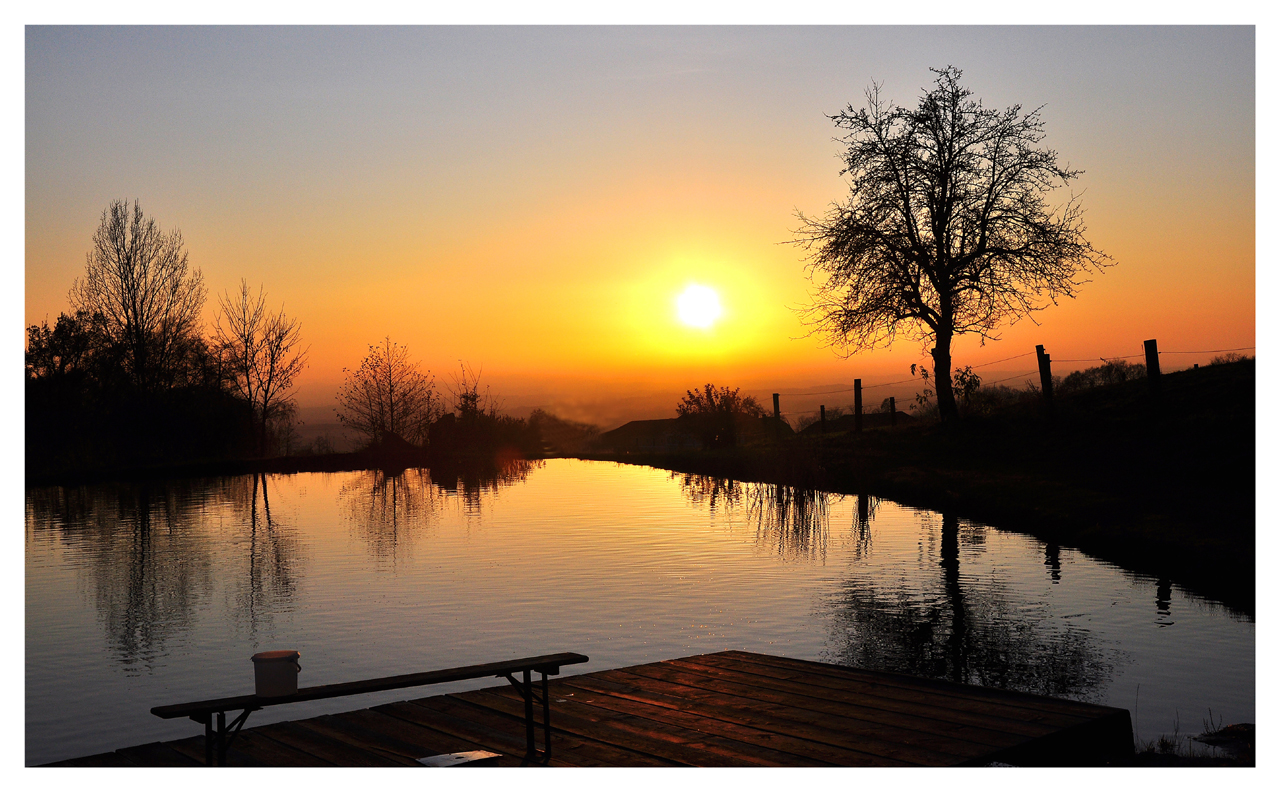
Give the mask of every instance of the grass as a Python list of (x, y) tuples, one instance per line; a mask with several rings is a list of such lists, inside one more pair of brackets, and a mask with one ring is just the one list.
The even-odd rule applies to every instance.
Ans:
[(1203, 721), (1203, 732), (1195, 736), (1183, 736), (1180, 732), (1180, 720), (1176, 715), (1172, 732), (1159, 735), (1155, 740), (1136, 741), (1134, 763), (1138, 766), (1219, 767), (1252, 767), (1256, 765), (1253, 724), (1238, 724), (1224, 727), (1220, 716), (1215, 722), (1211, 709), (1208, 718)]

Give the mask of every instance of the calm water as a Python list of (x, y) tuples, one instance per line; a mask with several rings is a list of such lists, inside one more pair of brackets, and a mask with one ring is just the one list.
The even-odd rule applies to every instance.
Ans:
[[(427, 471), (278, 475), (28, 491), (26, 501), (26, 762), (34, 764), (199, 733), (198, 724), (155, 719), (149, 707), (253, 691), (252, 653), (295, 648), (302, 654), (300, 685), (315, 685), (561, 651), (587, 653), (592, 661), (571, 671), (592, 671), (726, 649), (740, 649), (917, 674), (1135, 708), (1138, 738), (1199, 733), (1210, 712), (1225, 723), (1255, 721), (1254, 624), (1248, 618), (1161, 581), (1123, 571), (1069, 548), (869, 497), (845, 497), (605, 463), (555, 460), (512, 468), (489, 479), (433, 481)], [(406, 698), (492, 685), (493, 679), (275, 708), (252, 715), (249, 726)]]

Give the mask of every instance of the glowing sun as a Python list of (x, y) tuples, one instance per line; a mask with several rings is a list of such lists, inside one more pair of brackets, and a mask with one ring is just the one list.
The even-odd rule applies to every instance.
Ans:
[(708, 328), (722, 315), (722, 310), (717, 292), (706, 286), (691, 284), (676, 299), (678, 317), (682, 323), (692, 327)]

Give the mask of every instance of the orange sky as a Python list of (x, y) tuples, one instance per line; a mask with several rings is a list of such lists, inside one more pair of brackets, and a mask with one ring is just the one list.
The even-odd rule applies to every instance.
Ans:
[[(34, 323), (63, 311), (102, 210), (112, 199), (135, 198), (165, 227), (179, 226), (210, 290), (209, 320), (219, 294), (247, 278), (301, 320), (311, 359), (298, 394), (303, 406), (329, 406), (343, 366), (355, 367), (368, 345), (389, 334), (446, 383), (460, 360), (469, 362), (513, 412), (540, 405), (604, 424), (674, 409), (674, 395), (708, 380), (758, 393), (905, 379), (921, 348), (909, 341), (844, 362), (804, 333), (792, 308), (807, 300), (801, 251), (789, 244), (798, 210), (817, 214), (844, 193), (829, 114), (859, 100), (873, 79), (898, 103), (914, 104), (934, 67), (953, 63), (988, 106), (1043, 105), (1049, 145), (1080, 169), (1089, 239), (1118, 262), (1070, 301), (1007, 329), (999, 343), (959, 342), (957, 364), (979, 364), (1046, 346), (1055, 360), (1138, 354), (1146, 337), (1170, 352), (1253, 346), (1255, 338), (1254, 33), (1249, 27), (1005, 28), (67, 28), (26, 29), (25, 320)], [(691, 281), (717, 288), (726, 314), (710, 331), (684, 327), (675, 320), (675, 297)], [(1165, 369), (1206, 362), (1209, 356), (1165, 356)], [(645, 395), (623, 416), (600, 405)], [(988, 370), (1019, 374), (1026, 360)]]

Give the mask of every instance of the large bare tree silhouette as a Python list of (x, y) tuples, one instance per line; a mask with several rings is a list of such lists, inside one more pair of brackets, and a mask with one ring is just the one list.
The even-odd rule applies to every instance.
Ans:
[(1084, 273), (1108, 265), (1110, 259), (1084, 239), (1083, 210), (1074, 194), (1056, 209), (1047, 202), (1051, 191), (1069, 184), (1083, 172), (1059, 163), (1057, 152), (1042, 146), (1045, 135), (1039, 108), (1025, 113), (1019, 104), (1001, 111), (986, 108), (960, 82), (961, 70), (951, 67), (935, 70), (936, 84), (912, 110), (883, 100), (878, 84), (867, 90), (867, 107), (856, 110), (851, 105), (830, 119), (845, 133), (842, 175), (849, 176), (850, 196), (817, 219), (800, 214), (801, 225), (794, 240), (808, 252), (808, 274), (817, 286), (810, 305), (800, 310), (805, 324), (844, 356), (890, 344), (901, 331), (931, 347), (939, 410), (944, 422), (959, 416), (952, 388), (951, 344), (956, 336), (972, 332), (993, 339), (997, 328), (1077, 293)]

